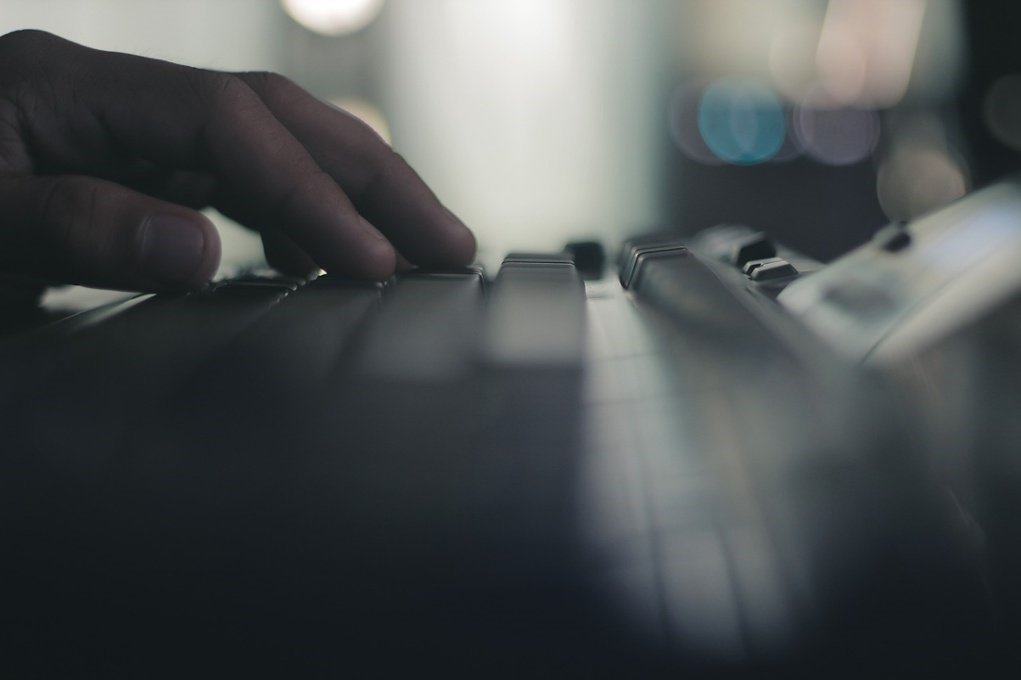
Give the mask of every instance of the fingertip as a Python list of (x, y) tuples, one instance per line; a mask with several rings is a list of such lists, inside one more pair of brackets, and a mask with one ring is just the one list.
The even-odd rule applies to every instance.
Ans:
[(474, 261), (477, 251), (477, 241), (474, 233), (455, 216), (447, 210), (450, 217), (451, 223), (447, 230), (448, 250), (453, 264), (460, 265), (468, 265)]
[(367, 220), (359, 215), (357, 220), (361, 228), (359, 253), (355, 263), (351, 268), (351, 274), (356, 277), (376, 281), (383, 281), (393, 276), (397, 266), (397, 254), (392, 244)]
[(335, 250), (331, 256), (321, 256), (316, 259), (324, 270), (335, 276), (370, 281), (384, 281), (393, 276), (397, 266), (397, 254), (390, 242), (367, 221), (359, 216), (356, 221), (360, 228), (353, 234), (349, 231), (350, 244), (341, 250)]
[(221, 255), (221, 244), (217, 229), (207, 217), (192, 211), (175, 212), (151, 214), (144, 219), (138, 242), (138, 261), (141, 278), (152, 282), (154, 287), (160, 289), (190, 289), (199, 288), (210, 280), (217, 270)]
[(384, 238), (379, 236), (366, 243), (362, 255), (358, 269), (359, 276), (374, 281), (383, 281), (393, 276), (397, 265), (397, 254), (392, 245)]
[(265, 256), (268, 264), (283, 274), (291, 276), (306, 277), (318, 271), (319, 267), (312, 258), (285, 235), (275, 229), (261, 233)]
[(217, 229), (210, 219), (200, 213), (196, 213), (204, 241), (203, 253), (193, 282), (196, 287), (203, 285), (212, 279), (218, 271), (222, 256), (222, 243)]
[(411, 271), (414, 267), (414, 265), (402, 255), (398, 252), (396, 255), (396, 262), (395, 273), (402, 274)]
[(477, 242), (474, 234), (459, 218), (440, 204), (440, 210), (433, 213), (429, 222), (429, 241), (415, 253), (414, 261), (419, 264), (456, 267), (469, 265), (474, 261), (477, 250)]

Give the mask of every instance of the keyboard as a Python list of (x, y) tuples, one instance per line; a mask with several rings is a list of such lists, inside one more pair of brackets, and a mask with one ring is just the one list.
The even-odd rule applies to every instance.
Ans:
[(249, 273), (190, 294), (134, 297), (7, 334), (0, 345), (3, 535), (4, 669), (158, 676), (201, 667), (206, 672), (331, 672), (369, 667), (379, 673), (436, 666), (460, 673), (736, 673), (889, 668), (975, 652), (989, 616), (972, 533), (961, 528), (961, 508), (928, 474), (927, 462), (885, 380), (845, 361), (777, 302), (786, 288), (822, 266), (746, 228), (722, 226), (691, 239), (657, 235), (626, 243), (619, 263), (604, 274), (572, 253), (512, 253), (490, 278), (480, 269), (414, 270), (382, 284)]

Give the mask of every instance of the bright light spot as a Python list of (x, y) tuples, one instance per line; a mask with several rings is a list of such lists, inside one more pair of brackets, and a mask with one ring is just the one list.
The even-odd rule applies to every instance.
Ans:
[(824, 30), (816, 58), (816, 62), (821, 84), (826, 93), (834, 100), (842, 104), (849, 104), (862, 100), (868, 74), (865, 47), (855, 34), (844, 26)]
[(1021, 150), (1021, 74), (1010, 74), (997, 79), (989, 89), (983, 101), (983, 113), (986, 124), (994, 136), (1004, 144), (1016, 150)]
[(768, 61), (773, 82), (777, 88), (788, 101), (795, 102), (804, 101), (808, 93), (816, 87), (817, 77), (815, 59), (819, 41), (820, 25), (804, 20), (791, 23), (780, 30), (771, 42)]
[(355, 32), (367, 26), (378, 14), (383, 4), (383, 0), (281, 0), (282, 7), (297, 23), (314, 32), (329, 36)]
[(786, 129), (783, 110), (771, 89), (755, 80), (735, 77), (718, 80), (703, 91), (698, 113), (698, 127), (707, 146), (719, 159), (736, 164), (754, 164), (766, 161), (779, 151), (784, 141)]
[(822, 27), (816, 56), (819, 84), (832, 100), (841, 104), (854, 104), (865, 107), (885, 107), (893, 105), (903, 97), (909, 85), (926, 8), (926, 0), (830, 0)]
[(873, 111), (852, 108), (822, 109), (807, 107), (798, 107), (793, 116), (792, 128), (797, 141), (807, 155), (821, 162), (831, 165), (849, 165), (870, 157), (878, 140), (879, 126), (878, 115)]
[(699, 131), (699, 104), (701, 89), (698, 85), (681, 85), (675, 91), (670, 101), (669, 118), (670, 133), (675, 143), (684, 154), (697, 162), (709, 165), (720, 165), (721, 161), (713, 153), (706, 144)]
[[(811, 13), (805, 13), (778, 26), (769, 44), (768, 64), (771, 77), (777, 88), (788, 101), (804, 103), (811, 97), (819, 97), (810, 103), (815, 106), (852, 105), (861, 108), (882, 108), (894, 105), (905, 95), (912, 77), (923, 21), (928, 7), (927, 0), (828, 0), (822, 21), (811, 18)], [(923, 68), (932, 66), (926, 61)]]
[(389, 126), (381, 111), (371, 103), (363, 99), (350, 97), (351, 98), (332, 98), (330, 103), (362, 121), (375, 131), (388, 145), (391, 141)]
[(893, 220), (909, 220), (947, 204), (966, 194), (968, 187), (968, 182), (962, 165), (939, 148), (906, 147), (896, 150), (880, 167), (878, 173), (878, 195), (881, 206), (888, 217)]

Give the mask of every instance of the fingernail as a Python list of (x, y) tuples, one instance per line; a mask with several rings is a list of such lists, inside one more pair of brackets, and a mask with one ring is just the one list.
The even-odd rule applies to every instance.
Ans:
[(192, 279), (202, 262), (205, 248), (205, 237), (200, 227), (190, 220), (168, 215), (156, 215), (150, 217), (145, 226), (141, 241), (141, 262), (143, 275), (165, 284), (178, 285), (192, 282)]

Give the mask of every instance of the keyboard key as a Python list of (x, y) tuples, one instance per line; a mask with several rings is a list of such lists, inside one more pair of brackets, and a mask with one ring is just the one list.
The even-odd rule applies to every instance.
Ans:
[(783, 262), (783, 258), (773, 257), (768, 257), (766, 258), (751, 260), (747, 262), (741, 267), (744, 274), (750, 276), (758, 268), (766, 264), (777, 262)]
[(726, 254), (727, 261), (739, 268), (743, 267), (749, 261), (775, 257), (777, 252), (774, 243), (761, 232), (754, 232), (738, 238), (728, 244), (729, 250)]
[(289, 390), (303, 394), (328, 380), (363, 323), (379, 306), (383, 288), (380, 284), (346, 281), (338, 278), (320, 277), (290, 295), (247, 333), (216, 359), (217, 383), (226, 385), (243, 384), (257, 386), (260, 394), (269, 394), (275, 390)]
[[(778, 341), (765, 328), (741, 303), (733, 291), (723, 284), (711, 270), (696, 257), (687, 252), (658, 253), (642, 265), (640, 275), (635, 280), (633, 288), (639, 299), (663, 312), (673, 321), (676, 332), (695, 345), (686, 352), (686, 356), (697, 356), (701, 353), (704, 363), (711, 359), (719, 359), (735, 365), (745, 360), (754, 361), (754, 357), (779, 349)], [(721, 365), (722, 375), (728, 375), (731, 370)], [(728, 353), (741, 349), (741, 354)], [(720, 352), (721, 348), (729, 348), (728, 352)]]
[(640, 265), (651, 257), (663, 253), (668, 254), (685, 252), (686, 248), (676, 236), (670, 235), (653, 235), (637, 239), (633, 239), (625, 243), (620, 266), (619, 276), (622, 286), (626, 289), (632, 286), (640, 269)]
[(585, 323), (585, 291), (583, 281), (573, 265), (554, 263), (508, 263), (503, 266), (492, 288), (485, 340), (486, 359), (491, 363), (503, 365), (578, 365), (582, 358)]
[(764, 281), (796, 276), (798, 273), (797, 269), (787, 261), (781, 258), (775, 258), (754, 269), (750, 274), (750, 278), (754, 281)]
[(479, 328), (483, 288), (483, 280), (480, 271), (467, 269), (460, 272), (425, 273), (415, 272), (400, 277), (387, 293), (381, 310), (367, 330), (358, 353), (352, 361), (354, 370), (360, 375), (393, 382), (431, 382), (455, 379), (471, 366), (476, 345), (475, 336)]
[(573, 254), (567, 252), (555, 253), (535, 253), (513, 252), (504, 257), (503, 264), (522, 263), (527, 263), (540, 264), (544, 263), (553, 264), (574, 264), (574, 258)]

